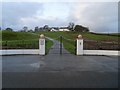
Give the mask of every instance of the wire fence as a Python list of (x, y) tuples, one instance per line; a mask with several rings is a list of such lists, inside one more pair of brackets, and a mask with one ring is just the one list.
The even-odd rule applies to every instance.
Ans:
[[(2, 44), (2, 48), (0, 49), (38, 49), (39, 47), (39, 40), (37, 39), (33, 40), (19, 40), (5, 41), (1, 41), (0, 44), (1, 46)], [(103, 41), (89, 40), (84, 40), (84, 50), (120, 50), (120, 44), (119, 42), (109, 41)], [(76, 50), (76, 40), (68, 39), (64, 37), (62, 37), (62, 42), (66, 48), (70, 50), (70, 48), (72, 52), (75, 52)], [(49, 43), (46, 39), (46, 45), (50, 44)]]
[(37, 39), (33, 40), (16, 40), (8, 41), (4, 41), (0, 42), (2, 43), (2, 49), (38, 49), (39, 47), (39, 40), (35, 40)]
[[(18, 40), (6, 41), (2, 41), (1, 40), (0, 45), (2, 45), (2, 47), (0, 49), (39, 49), (39, 40), (37, 39), (33, 39), (35, 40)], [(46, 39), (45, 42), (45, 46), (46, 54), (47, 54), (50, 48), (49, 48), (51, 44), (50, 40)]]
[[(104, 41), (90, 40), (82, 40), (84, 41), (83, 45), (83, 49), (86, 50), (120, 50), (120, 46), (119, 48), (120, 44), (120, 43), (115, 41)], [(76, 51), (76, 42), (77, 44), (76, 40), (68, 39), (64, 37), (63, 36), (63, 40), (65, 43), (69, 43), (67, 47), (69, 48), (67, 49), (73, 49), (70, 51), (74, 51), (72, 52)]]
[(84, 50), (120, 50), (120, 46), (119, 48), (120, 43), (119, 42), (109, 41), (100, 41), (88, 40), (84, 40)]

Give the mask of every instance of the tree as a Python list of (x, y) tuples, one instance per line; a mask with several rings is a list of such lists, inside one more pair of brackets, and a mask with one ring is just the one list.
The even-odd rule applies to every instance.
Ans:
[(39, 27), (37, 26), (36, 26), (34, 31), (37, 32), (39, 31)]
[(13, 29), (11, 28), (7, 28), (4, 30), (11, 31), (12, 33)]
[(41, 27), (40, 26), (39, 31), (43, 31), (43, 27)]
[(49, 27), (50, 26), (46, 25), (42, 28), (46, 31), (49, 31)]
[(86, 27), (84, 27), (80, 25), (76, 25), (74, 29), (74, 31), (81, 32), (89, 32), (89, 29)]
[(33, 30), (31, 29), (29, 30), (27, 31), (29, 32), (33, 32)]
[(70, 22), (68, 26), (68, 29), (72, 31), (74, 31), (74, 25), (76, 25), (72, 22)]
[(26, 26), (24, 26), (23, 29), (24, 32), (27, 32), (28, 31), (28, 27)]

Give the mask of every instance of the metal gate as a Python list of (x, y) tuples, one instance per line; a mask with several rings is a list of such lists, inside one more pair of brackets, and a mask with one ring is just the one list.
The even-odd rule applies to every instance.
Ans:
[(53, 40), (54, 44), (51, 49), (50, 48), (49, 54), (61, 54), (59, 55), (66, 54), (72, 54), (70, 53), (75, 54), (77, 53), (75, 53), (76, 51), (76, 40), (72, 40), (64, 37), (61, 35), (59, 36)]

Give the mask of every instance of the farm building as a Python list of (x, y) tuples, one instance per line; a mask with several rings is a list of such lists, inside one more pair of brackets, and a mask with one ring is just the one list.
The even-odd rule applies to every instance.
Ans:
[(59, 31), (71, 31), (68, 29), (59, 29)]
[(59, 31), (53, 28), (49, 31), (57, 32), (55, 31)]

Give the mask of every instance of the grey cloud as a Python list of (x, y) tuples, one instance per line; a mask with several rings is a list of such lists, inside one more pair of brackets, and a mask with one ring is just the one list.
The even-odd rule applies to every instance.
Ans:
[(118, 31), (120, 34), (120, 1), (118, 4)]
[(2, 25), (2, 21), (1, 23), (2, 19), (2, 3), (0, 1), (0, 28)]
[(20, 3), (12, 2), (4, 2), (2, 5), (2, 19), (3, 25), (2, 26), (3, 28), (10, 27), (16, 28), (16, 29), (20, 27), (19, 22), (20, 18), (24, 17), (28, 17), (29, 15), (29, 17), (35, 14), (37, 10), (41, 10), (41, 14), (42, 12), (42, 4), (40, 3), (36, 3), (28, 2), (30, 3), (26, 2), (22, 3), (18, 2)]
[(82, 13), (82, 14), (84, 18), (84, 19), (81, 19), (83, 20), (85, 19), (87, 22), (86, 23), (91, 26), (92, 29), (97, 32), (116, 32), (118, 31), (117, 26), (118, 20), (118, 16), (117, 12), (118, 10), (117, 3), (111, 2), (105, 2), (107, 3), (103, 2), (99, 3), (101, 2), (97, 3), (92, 4), (94, 5), (89, 5)]
[[(24, 25), (20, 21), (21, 18), (32, 18), (36, 20), (38, 22), (29, 22), (29, 23), (28, 27), (33, 28), (36, 26), (45, 26), (43, 25), (48, 24), (50, 26), (67, 26), (69, 22), (75, 22), (75, 24), (81, 24), (86, 26), (90, 28), (90, 30), (98, 32), (117, 32), (118, 28), (117, 26), (118, 20), (118, 16), (117, 12), (118, 6), (117, 8), (117, 3), (110, 2), (94, 3), (88, 3), (88, 6), (80, 13), (79, 13), (81, 16), (81, 18), (77, 19), (74, 15), (75, 10), (72, 8), (77, 5), (81, 5), (78, 3), (68, 3), (66, 4), (70, 10), (69, 15), (65, 20), (63, 20), (58, 17), (52, 20), (49, 20), (42, 18), (39, 20), (37, 20), (33, 17), (35, 16), (37, 11), (40, 11), (40, 16), (44, 16), (42, 14), (44, 11), (44, 7), (42, 6), (46, 3), (35, 3), (31, 2), (18, 3), (14, 2), (16, 3), (10, 2), (12, 3), (3, 3), (2, 13), (3, 17), (2, 19), (3, 25), (3, 27), (11, 27), (16, 29), (19, 28), (19, 29), (23, 27), (22, 25)], [(78, 8), (79, 11), (82, 8)], [(50, 3), (51, 5), (53, 4), (51, 3)], [(59, 5), (58, 6), (59, 8)]]
[[(76, 11), (73, 7), (71, 10), (73, 12), (69, 12), (71, 13), (68, 18), (67, 21), (71, 21), (76, 23), (77, 24), (81, 24), (81, 25), (89, 27), (91, 31), (100, 32), (118, 32), (118, 6), (117, 8), (118, 3), (116, 2), (104, 2), (88, 3), (88, 2), (85, 4), (89, 4), (87, 6), (82, 12), (78, 13), (78, 16), (80, 16), (79, 20), (78, 18), (75, 18), (77, 17), (72, 14), (75, 12), (80, 12), (78, 11), (82, 8), (78, 8)], [(81, 5), (85, 3), (74, 3), (72, 4), (77, 6)]]

